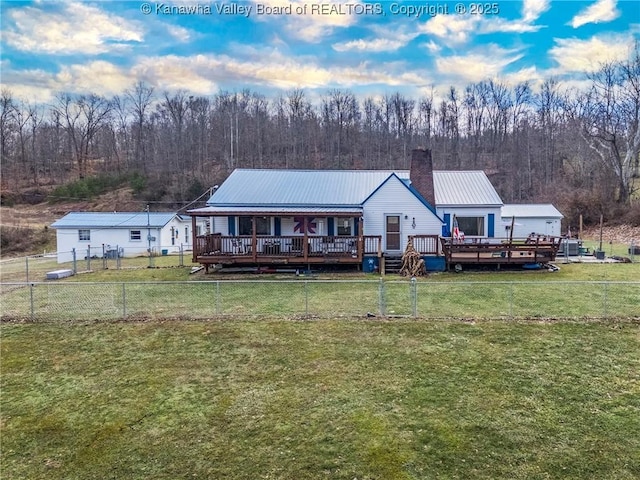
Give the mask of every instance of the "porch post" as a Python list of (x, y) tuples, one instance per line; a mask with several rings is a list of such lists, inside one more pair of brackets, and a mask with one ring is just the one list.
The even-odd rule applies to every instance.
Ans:
[(308, 259), (308, 248), (309, 250), (308, 241), (308, 231), (307, 224), (308, 220), (306, 216), (304, 216), (303, 219), (303, 245), (304, 261), (306, 262)]
[(257, 236), (256, 238), (257, 230), (257, 217), (253, 215), (252, 220), (252, 251), (253, 261), (256, 262), (257, 260)]
[(192, 250), (193, 254), (192, 257), (192, 261), (193, 263), (197, 263), (197, 258), (198, 254), (199, 246), (197, 242), (196, 220), (196, 216), (191, 216), (192, 222), (192, 246), (193, 246)]
[(358, 218), (358, 226), (357, 224), (358, 232), (358, 241), (357, 239), (358, 247), (358, 257), (359, 263), (362, 263), (364, 251), (364, 247), (363, 224), (363, 217), (361, 216), (359, 217)]

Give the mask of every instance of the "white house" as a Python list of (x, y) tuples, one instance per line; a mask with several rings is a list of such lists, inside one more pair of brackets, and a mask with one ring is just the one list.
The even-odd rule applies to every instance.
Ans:
[(454, 216), (468, 237), (493, 237), (503, 203), (486, 176), (482, 171), (465, 172), (433, 171), (430, 150), (413, 150), (410, 171), (354, 170), (296, 170), (236, 169), (210, 198), (206, 207), (189, 211), (195, 225), (198, 219), (207, 218), (210, 227), (206, 234), (194, 238), (194, 261), (207, 265), (217, 263), (241, 264), (284, 263), (348, 263), (369, 262), (371, 256), (397, 256), (402, 254), (410, 237), (421, 254), (437, 256), (439, 252), (438, 236), (449, 236)]
[(556, 236), (561, 236), (561, 222), (563, 215), (551, 204), (506, 204), (502, 207), (501, 214), (501, 236), (507, 237), (511, 236), (510, 229), (513, 223), (513, 238), (523, 238), (533, 233), (541, 235)]
[(174, 213), (146, 212), (71, 212), (51, 225), (56, 231), (58, 258), (58, 263), (73, 261), (73, 253), (75, 249), (77, 259), (83, 259), (89, 255), (93, 257), (112, 256), (136, 256), (148, 254), (149, 250), (156, 254), (175, 252), (191, 249), (193, 235), (191, 231), (192, 223), (189, 218)]

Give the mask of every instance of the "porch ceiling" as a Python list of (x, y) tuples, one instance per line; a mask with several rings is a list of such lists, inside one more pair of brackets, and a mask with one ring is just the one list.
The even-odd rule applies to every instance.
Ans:
[(361, 207), (282, 207), (278, 206), (268, 207), (246, 206), (216, 206), (191, 210), (186, 213), (192, 216), (227, 216), (231, 215), (254, 216), (323, 216), (348, 217), (361, 216), (363, 212)]

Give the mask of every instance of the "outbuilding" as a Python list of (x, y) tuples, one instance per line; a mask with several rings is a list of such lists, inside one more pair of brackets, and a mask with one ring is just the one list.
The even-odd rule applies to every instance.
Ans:
[[(553, 204), (505, 204), (501, 210), (501, 225), (502, 229), (501, 236), (517, 238), (526, 237), (532, 234), (547, 236), (561, 236), (561, 221), (564, 216)], [(510, 231), (513, 224), (513, 232)]]
[(130, 257), (150, 254), (159, 254), (191, 249), (192, 241), (191, 222), (189, 218), (170, 212), (71, 212), (55, 222), (50, 226), (56, 230), (58, 264), (73, 261), (73, 253), (75, 249), (77, 259), (82, 259), (88, 256), (100, 258), (113, 256)]

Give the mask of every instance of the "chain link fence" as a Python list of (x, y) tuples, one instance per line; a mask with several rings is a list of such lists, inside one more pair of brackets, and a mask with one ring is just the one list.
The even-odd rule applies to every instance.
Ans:
[(336, 318), (343, 317), (408, 317), (436, 319), (574, 319), (581, 318), (640, 319), (640, 282), (471, 282), (371, 281), (337, 280), (298, 280), (264, 281), (225, 280), (215, 281), (95, 283), (60, 282), (0, 283), (1, 312), (3, 321), (19, 320), (30, 321), (103, 321), (149, 319), (201, 319), (243, 317)]
[(144, 254), (121, 247), (108, 245), (92, 246), (85, 249), (37, 255), (8, 259), (0, 261), (0, 282), (28, 282), (44, 280), (48, 272), (60, 270), (71, 270), (74, 274), (111, 269), (127, 269), (165, 267), (190, 265), (192, 260), (192, 251), (181, 245), (154, 248), (150, 254)]

